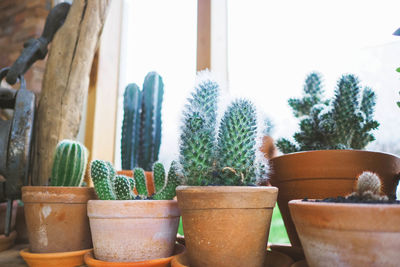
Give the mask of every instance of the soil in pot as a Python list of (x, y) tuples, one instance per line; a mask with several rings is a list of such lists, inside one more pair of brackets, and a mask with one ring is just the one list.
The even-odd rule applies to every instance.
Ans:
[(289, 202), (289, 208), (303, 247), (307, 262), (310, 267), (325, 266), (341, 266), (345, 267), (372, 266), (381, 266), (390, 267), (399, 266), (400, 258), (400, 253), (397, 252), (400, 245), (400, 205), (384, 204), (363, 204), (318, 202), (312, 201), (293, 200)]
[(176, 200), (93, 200), (88, 202), (88, 213), (92, 234), (95, 258), (102, 261), (115, 262), (135, 262), (170, 257), (173, 253), (179, 221), (180, 214)]
[(383, 187), (383, 193), (389, 196), (394, 196), (400, 171), (400, 158), (390, 154), (376, 152), (353, 150), (320, 150), (294, 153), (280, 156), (271, 159), (270, 163), (272, 170), (270, 176), (270, 181), (272, 185), (279, 188), (278, 204), (290, 241), (293, 246), (301, 246), (298, 236), (289, 212), (288, 201), (295, 199), (303, 199), (307, 197), (315, 199), (321, 199), (334, 196), (347, 195), (354, 191), (356, 181), (356, 177), (366, 170), (376, 173), (381, 179)]
[(24, 204), (25, 217), (27, 225), (30, 247), (30, 252), (35, 253), (50, 253), (78, 251), (91, 248), (92, 244), (88, 218), (87, 215), (87, 202), (88, 200), (97, 198), (93, 188), (85, 187), (61, 187), (39, 186), (26, 186), (22, 188), (22, 200)]
[(184, 233), (187, 252), (191, 267), (209, 267), (262, 266), (265, 258), (265, 253), (273, 208), (275, 204), (278, 191), (276, 187), (220, 186), (179, 186), (176, 191), (179, 205), (182, 215)]

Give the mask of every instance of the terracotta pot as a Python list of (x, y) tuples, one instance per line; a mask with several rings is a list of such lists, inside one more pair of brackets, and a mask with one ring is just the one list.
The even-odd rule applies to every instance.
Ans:
[(92, 250), (90, 249), (70, 252), (56, 253), (30, 253), (27, 248), (20, 251), (21, 258), (22, 257), (30, 267), (73, 267), (80, 266), (84, 264), (84, 254)]
[(260, 150), (264, 155), (266, 159), (270, 159), (278, 155), (278, 151), (274, 143), (274, 139), (270, 136), (263, 136), (262, 141), (262, 145), (260, 149)]
[(400, 205), (380, 204), (354, 204), (307, 202), (299, 200), (289, 201), (290, 211), (302, 244), (307, 262), (310, 267), (325, 266), (340, 266), (347, 267), (370, 266), (379, 266), (392, 267), (399, 266), (400, 258), (399, 248), (400, 246)]
[[(88, 267), (170, 267), (170, 265), (171, 261), (174, 256), (169, 256), (171, 257), (149, 260), (145, 261), (133, 262), (114, 262), (102, 261), (94, 259), (92, 250), (91, 252), (86, 253), (84, 257), (86, 263)], [(182, 254), (184, 252), (185, 248), (184, 246), (179, 244), (175, 244), (173, 255), (177, 256)]]
[(3, 234), (0, 235), (0, 251), (3, 251), (8, 249), (14, 245), (15, 240), (17, 236), (17, 232), (14, 230), (8, 235), (10, 236), (6, 236)]
[[(148, 196), (149, 196), (153, 195), (155, 190), (154, 187), (153, 172), (145, 171), (147, 187), (148, 192)], [(118, 173), (116, 174), (123, 175), (134, 178), (133, 177), (133, 170), (121, 170), (116, 172)], [(137, 194), (136, 187), (134, 190), (135, 194)]]
[[(6, 237), (4, 234), (5, 230), (5, 222), (7, 206), (7, 203), (0, 203), (0, 251), (3, 251), (7, 249), (13, 245), (16, 238), (17, 234), (14, 232), (11, 232), (9, 236)], [(17, 201), (14, 201), (13, 204), (12, 208), (11, 227), (10, 226), (11, 231), (15, 230), (16, 217), (18, 205)]]
[(305, 260), (302, 260), (298, 261), (291, 265), (291, 267), (308, 267), (308, 265), (306, 261)]
[(179, 186), (176, 191), (180, 210), (181, 210), (187, 251), (191, 267), (212, 267), (262, 266), (265, 258), (265, 253), (273, 208), (275, 205), (278, 189), (273, 187), (219, 186)]
[(24, 203), (24, 208), (30, 245), (30, 252), (35, 253), (49, 253), (78, 251), (92, 247), (88, 216), (87, 215), (87, 200), (97, 198), (93, 188), (85, 187), (61, 187), (39, 186), (24, 186), (22, 189), (22, 200)]
[(170, 257), (173, 252), (179, 221), (180, 214), (176, 200), (93, 200), (88, 202), (88, 213), (92, 234), (95, 258), (102, 261), (121, 262), (131, 262)]
[[(270, 251), (266, 251), (265, 254), (265, 261), (263, 265), (260, 266), (265, 267), (291, 267), (294, 261), (288, 256), (284, 254), (278, 252)], [(171, 262), (171, 267), (188, 267), (193, 265), (189, 265), (189, 261), (188, 257), (186, 253), (184, 253), (173, 257), (172, 261)]]
[(311, 151), (288, 154), (273, 158), (270, 161), (272, 170), (270, 176), (270, 181), (272, 185), (279, 188), (278, 204), (290, 241), (293, 246), (301, 246), (299, 239), (289, 213), (288, 202), (294, 199), (312, 198), (319, 199), (330, 197), (344, 196), (350, 194), (353, 190), (356, 184), (356, 177), (364, 171), (371, 171), (377, 173), (381, 179), (383, 186), (383, 192), (388, 195), (395, 195), (395, 192), (399, 177), (400, 169), (400, 158), (390, 154), (376, 152), (353, 150), (321, 150), (319, 151)]
[(24, 244), (29, 243), (28, 233), (26, 223), (24, 210), (24, 206), (22, 205), (18, 205), (17, 213), (16, 218), (15, 230), (16, 230), (18, 234), (16, 239), (16, 243), (19, 244)]
[(293, 247), (287, 244), (283, 244), (281, 245), (270, 245), (269, 248), (273, 251), (279, 252), (289, 256), (291, 258), (295, 261), (297, 262), (298, 261), (305, 259), (304, 253), (302, 247)]

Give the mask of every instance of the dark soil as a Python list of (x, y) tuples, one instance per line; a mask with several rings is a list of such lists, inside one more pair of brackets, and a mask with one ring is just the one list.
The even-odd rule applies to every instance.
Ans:
[(302, 200), (304, 201), (317, 202), (337, 203), (350, 203), (369, 204), (400, 204), (399, 200), (392, 199), (386, 200), (373, 200), (363, 199), (359, 197), (355, 196), (346, 197), (340, 196), (339, 196), (335, 198), (332, 197), (323, 199), (313, 200), (309, 200), (306, 198)]

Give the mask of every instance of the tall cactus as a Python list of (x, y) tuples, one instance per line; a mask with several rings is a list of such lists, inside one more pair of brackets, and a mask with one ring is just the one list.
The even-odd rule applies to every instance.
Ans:
[(136, 84), (129, 84), (126, 88), (124, 94), (124, 114), (122, 130), (121, 145), (121, 158), (122, 168), (126, 170), (132, 169), (137, 166), (138, 154), (139, 150), (140, 124), (140, 114), (142, 97), (141, 92), (139, 88)]
[(124, 119), (122, 128), (121, 149), (122, 169), (133, 169), (136, 167), (140, 167), (148, 171), (150, 171), (154, 162), (158, 160), (161, 141), (161, 129), (162, 125), (161, 116), (161, 111), (164, 89), (162, 78), (155, 72), (149, 72), (145, 78), (143, 86), (143, 91), (140, 91), (139, 87), (135, 84), (128, 85), (124, 94)]
[(69, 140), (63, 140), (59, 142), (55, 150), (51, 178), (50, 182), (51, 186), (81, 186), (84, 177), (88, 159), (88, 152), (85, 146), (84, 147), (81, 143)]
[(245, 185), (254, 183), (256, 178), (256, 146), (257, 128), (256, 111), (251, 102), (242, 99), (234, 102), (229, 106), (221, 121), (218, 137), (218, 162), (222, 177), (223, 184), (228, 185)]

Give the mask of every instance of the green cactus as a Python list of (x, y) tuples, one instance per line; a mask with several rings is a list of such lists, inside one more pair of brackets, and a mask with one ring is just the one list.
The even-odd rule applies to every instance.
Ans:
[[(331, 149), (363, 149), (370, 142), (374, 140), (374, 136), (370, 132), (378, 127), (379, 123), (373, 119), (373, 115), (375, 103), (375, 93), (369, 88), (365, 88), (362, 93), (360, 98), (361, 87), (357, 78), (353, 75), (344, 75), (339, 79), (333, 100), (327, 101), (322, 99), (321, 89), (316, 90), (306, 91), (306, 88), (318, 88), (320, 84), (319, 79), (315, 79), (315, 73), (311, 73), (307, 79), (305, 89), (305, 98), (298, 100), (289, 99), (289, 103), (293, 108), (295, 116), (302, 115), (300, 123), (300, 131), (294, 134), (295, 144), (286, 139), (279, 139), (276, 146), (284, 153), (289, 153), (301, 151)], [(310, 92), (315, 92), (319, 96), (310, 97)], [(309, 103), (306, 105), (293, 105), (293, 103)], [(316, 101), (309, 101), (306, 99), (313, 99)]]
[(158, 192), (162, 190), (164, 186), (165, 180), (165, 171), (164, 167), (162, 163), (161, 163), (158, 162), (153, 165), (153, 176), (154, 182), (155, 192)]
[(142, 97), (141, 92), (139, 88), (136, 84), (130, 84), (125, 88), (124, 99), (124, 115), (122, 128), (121, 145), (121, 157), (122, 169), (130, 170), (137, 166), (138, 155), (139, 149), (139, 141), (140, 133), (139, 135), (140, 123), (140, 114)]
[(155, 72), (149, 72), (145, 78), (143, 86), (143, 91), (140, 91), (139, 87), (135, 84), (128, 85), (125, 91), (124, 98), (124, 118), (122, 130), (121, 147), (121, 160), (123, 169), (133, 169), (136, 167), (141, 167), (147, 171), (151, 170), (153, 163), (157, 161), (159, 153), (161, 141), (161, 111), (164, 89), (162, 78)]
[(110, 178), (112, 171), (110, 171), (109, 164), (104, 161), (100, 160), (92, 160), (90, 167), (90, 174), (94, 185), (95, 191), (100, 200), (117, 200), (113, 187), (113, 185)]
[(133, 174), (134, 179), (135, 181), (136, 189), (139, 195), (139, 196), (146, 197), (148, 196), (148, 194), (146, 178), (144, 170), (141, 168), (135, 168)]
[[(162, 189), (155, 192), (157, 193), (153, 195), (153, 199), (158, 200), (170, 200), (174, 198), (176, 194), (176, 188), (181, 182), (178, 165), (174, 160), (171, 164), (168, 174), (167, 181), (165, 182), (164, 180), (164, 185)], [(153, 178), (156, 179), (156, 176)], [(154, 170), (154, 174), (156, 173)], [(164, 176), (165, 178), (165, 174), (164, 172)]]
[(250, 101), (241, 99), (234, 102), (229, 106), (221, 121), (218, 137), (218, 165), (222, 172), (222, 183), (226, 185), (241, 185), (254, 184), (256, 177), (256, 168), (255, 164), (256, 160), (256, 147), (257, 127), (256, 112), (255, 108)]
[(135, 199), (135, 197), (132, 190), (132, 183), (128, 180), (131, 180), (129, 178), (123, 175), (117, 175), (113, 184), (113, 189), (118, 200), (130, 200)]
[(85, 146), (84, 147), (81, 143), (69, 140), (63, 140), (59, 142), (55, 150), (52, 170), (50, 182), (51, 186), (81, 186), (84, 177), (88, 159), (88, 152)]

